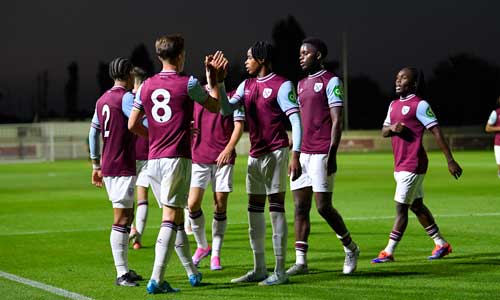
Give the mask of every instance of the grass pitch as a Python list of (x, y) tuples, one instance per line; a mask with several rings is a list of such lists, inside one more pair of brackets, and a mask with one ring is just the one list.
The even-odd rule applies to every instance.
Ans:
[[(434, 245), (415, 218), (411, 218), (406, 233), (395, 254), (396, 262), (380, 265), (371, 265), (370, 261), (386, 244), (394, 216), (392, 165), (393, 161), (391, 153), (339, 154), (339, 170), (335, 182), (334, 205), (342, 214), (353, 237), (362, 249), (357, 272), (349, 277), (341, 273), (344, 256), (341, 244), (313, 207), (311, 214), (312, 224), (308, 255), (310, 274), (292, 277), (291, 284), (273, 287), (259, 287), (255, 284), (232, 285), (229, 280), (243, 274), (254, 265), (248, 240), (245, 185), (246, 157), (238, 157), (235, 175), (234, 192), (230, 195), (228, 211), (228, 226), (221, 259), (224, 270), (215, 272), (209, 270), (209, 259), (202, 260), (200, 270), (204, 275), (203, 286), (195, 288), (189, 286), (186, 275), (174, 253), (165, 276), (172, 286), (182, 288), (178, 294), (148, 295), (145, 290), (146, 280), (137, 288), (114, 287), (115, 272), (109, 244), (109, 233), (112, 221), (112, 209), (105, 192), (90, 185), (90, 163), (86, 161), (65, 161), (53, 163), (15, 164), (0, 165), (0, 271), (97, 299), (385, 299), (500, 299), (500, 185), (492, 152), (456, 152), (455, 157), (464, 169), (463, 177), (457, 181), (448, 174), (445, 160), (441, 153), (430, 153), (430, 167), (424, 183), (425, 195), (424, 200), (434, 214), (441, 231), (453, 246), (454, 253), (441, 260), (427, 261)], [(154, 256), (154, 245), (160, 222), (160, 210), (150, 194), (150, 211), (142, 250), (129, 250), (130, 266), (146, 278), (150, 277)], [(47, 291), (9, 280), (0, 274), (0, 299), (68, 299)], [(287, 265), (294, 264), (293, 231), (293, 201), (288, 190), (286, 206), (289, 229)], [(274, 263), (268, 219), (266, 260), (271, 271)], [(206, 219), (211, 220), (212, 208), (210, 187), (203, 203)], [(194, 239), (190, 236), (192, 252), (195, 248)], [(207, 221), (208, 236), (210, 236), (210, 221)]]

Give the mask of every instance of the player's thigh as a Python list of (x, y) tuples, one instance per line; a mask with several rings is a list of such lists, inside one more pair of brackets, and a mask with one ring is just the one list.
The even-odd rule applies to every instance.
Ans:
[(103, 179), (108, 196), (110, 201), (112, 202), (113, 208), (118, 208), (122, 209), (133, 208), (134, 202), (134, 191), (136, 176), (107, 176), (103, 178)]
[(396, 183), (396, 190), (394, 200), (397, 202), (410, 205), (414, 199), (423, 197), (423, 181), (425, 174), (416, 174), (411, 172), (402, 171), (398, 172), (394, 172), (394, 176)]
[(147, 160), (137, 160), (136, 163), (136, 169), (137, 175), (136, 186), (140, 186), (146, 188), (150, 187), (149, 186), (149, 179), (148, 172), (147, 168), (148, 162)]
[(301, 176), (295, 180), (292, 181), (290, 177), (290, 188), (293, 192), (294, 191), (308, 187), (312, 186), (311, 178), (309, 175), (309, 171), (308, 167), (311, 156), (311, 154), (307, 154), (303, 153), (300, 156), (300, 162), (302, 170)]
[(161, 198), (161, 191), (162, 171), (161, 166), (160, 159), (153, 159), (148, 161), (148, 168), (147, 172), (150, 186), (157, 202), (159, 207), (161, 208), (162, 204), (160, 200)]
[(191, 173), (191, 160), (183, 157), (177, 157), (175, 158), (162, 158), (160, 163), (162, 171), (160, 202), (164, 205), (171, 207), (178, 207), (185, 208), (187, 205), (187, 201), (189, 192)]
[(261, 169), (261, 163), (262, 157), (256, 158), (249, 156), (248, 158), (247, 165), (246, 186), (246, 190), (248, 194), (266, 195), (266, 191), (263, 173)]
[(309, 171), (309, 175), (311, 179), (313, 192), (322, 193), (330, 193), (333, 191), (335, 174), (328, 176), (327, 171), (328, 154), (313, 154), (310, 159), (308, 167)]
[(494, 151), (496, 163), (498, 165), (500, 165), (500, 146), (495, 145), (494, 147)]
[(284, 193), (286, 189), (288, 170), (289, 152), (288, 148), (284, 147), (274, 151), (268, 154), (263, 162), (262, 169), (264, 173), (265, 179), (266, 194), (269, 195), (279, 193)]
[(227, 193), (232, 192), (233, 182), (233, 173), (234, 165), (228, 164), (218, 167), (214, 164), (213, 172), (214, 176), (212, 178), (212, 188), (213, 192), (218, 192)]
[(193, 188), (200, 188), (204, 190), (206, 189), (211, 180), (212, 176), (212, 169), (211, 164), (192, 164), (191, 176), (191, 180), (190, 185)]

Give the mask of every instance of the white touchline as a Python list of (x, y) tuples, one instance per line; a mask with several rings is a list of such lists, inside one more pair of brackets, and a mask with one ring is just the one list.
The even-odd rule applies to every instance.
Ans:
[(93, 299), (76, 293), (74, 293), (69, 291), (45, 284), (18, 276), (8, 273), (0, 271), (0, 277), (23, 284), (27, 285), (50, 292), (50, 293), (65, 297), (66, 298), (78, 300), (91, 300)]
[[(110, 230), (110, 227), (97, 227), (95, 228), (84, 228), (86, 229), (79, 228), (63, 230), (40, 230), (36, 231), (4, 232), (0, 232), (0, 236), (6, 236), (29, 235), (37, 235), (59, 233), (89, 232), (97, 232), (101, 231)], [(477, 217), (483, 217), (500, 216), (500, 212), (493, 212), (491, 213), (480, 213), (458, 214), (435, 214), (434, 217), (437, 218), (454, 218)], [(377, 220), (381, 220), (394, 219), (396, 216), (376, 216), (372, 217), (343, 217), (344, 220), (362, 221)], [(228, 222), (228, 225), (243, 225), (248, 224), (247, 222)], [(409, 218), (415, 218), (415, 215), (409, 215)]]

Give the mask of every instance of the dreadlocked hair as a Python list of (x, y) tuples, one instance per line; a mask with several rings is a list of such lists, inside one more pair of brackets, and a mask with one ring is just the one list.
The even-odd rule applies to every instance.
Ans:
[(414, 67), (406, 67), (411, 71), (413, 80), (415, 85), (415, 94), (420, 97), (425, 97), (426, 87), (426, 85), (423, 71)]
[(110, 62), (109, 67), (109, 76), (114, 80), (126, 80), (130, 73), (133, 67), (131, 62), (128, 59), (120, 57), (117, 57)]
[(272, 62), (273, 58), (273, 46), (269, 43), (265, 41), (257, 41), (252, 45), (251, 50), (252, 57), (255, 59), (262, 60), (264, 61), (264, 64), (268, 65)]
[(318, 51), (322, 54), (322, 59), (323, 59), (327, 56), (328, 52), (328, 49), (325, 43), (321, 40), (317, 38), (313, 37), (308, 37), (302, 41), (302, 44), (310, 44)]

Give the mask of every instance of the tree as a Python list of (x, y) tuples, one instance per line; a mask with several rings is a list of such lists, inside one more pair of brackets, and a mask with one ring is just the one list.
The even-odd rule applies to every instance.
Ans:
[(134, 48), (130, 57), (130, 59), (133, 65), (139, 67), (145, 71), (148, 77), (152, 76), (155, 72), (154, 67), (154, 65), (151, 59), (148, 51), (146, 46), (142, 43), (141, 43)]
[(500, 69), (499, 67), (471, 54), (461, 53), (450, 57), (437, 63), (434, 69), (432, 78), (429, 80), (427, 89), (429, 101), (439, 119), (441, 124), (450, 125), (468, 125), (483, 124), (494, 105), (495, 101), (499, 94), (500, 90)]
[(67, 82), (65, 86), (65, 91), (66, 113), (66, 117), (70, 119), (70, 120), (74, 120), (77, 116), (78, 110), (78, 87), (79, 81), (78, 68), (78, 64), (75, 62), (71, 62), (67, 68), (69, 77)]
[(97, 79), (99, 90), (99, 95), (101, 95), (112, 87), (114, 83), (112, 79), (110, 78), (109, 73), (109, 65), (101, 61), (100, 60), (98, 64)]
[(272, 30), (272, 36), (274, 43), (274, 52), (273, 71), (284, 76), (295, 84), (304, 76), (300, 66), (298, 57), (299, 55), (300, 47), (305, 36), (305, 34), (301, 26), (293, 16), (288, 16), (286, 19), (278, 21), (274, 26)]

